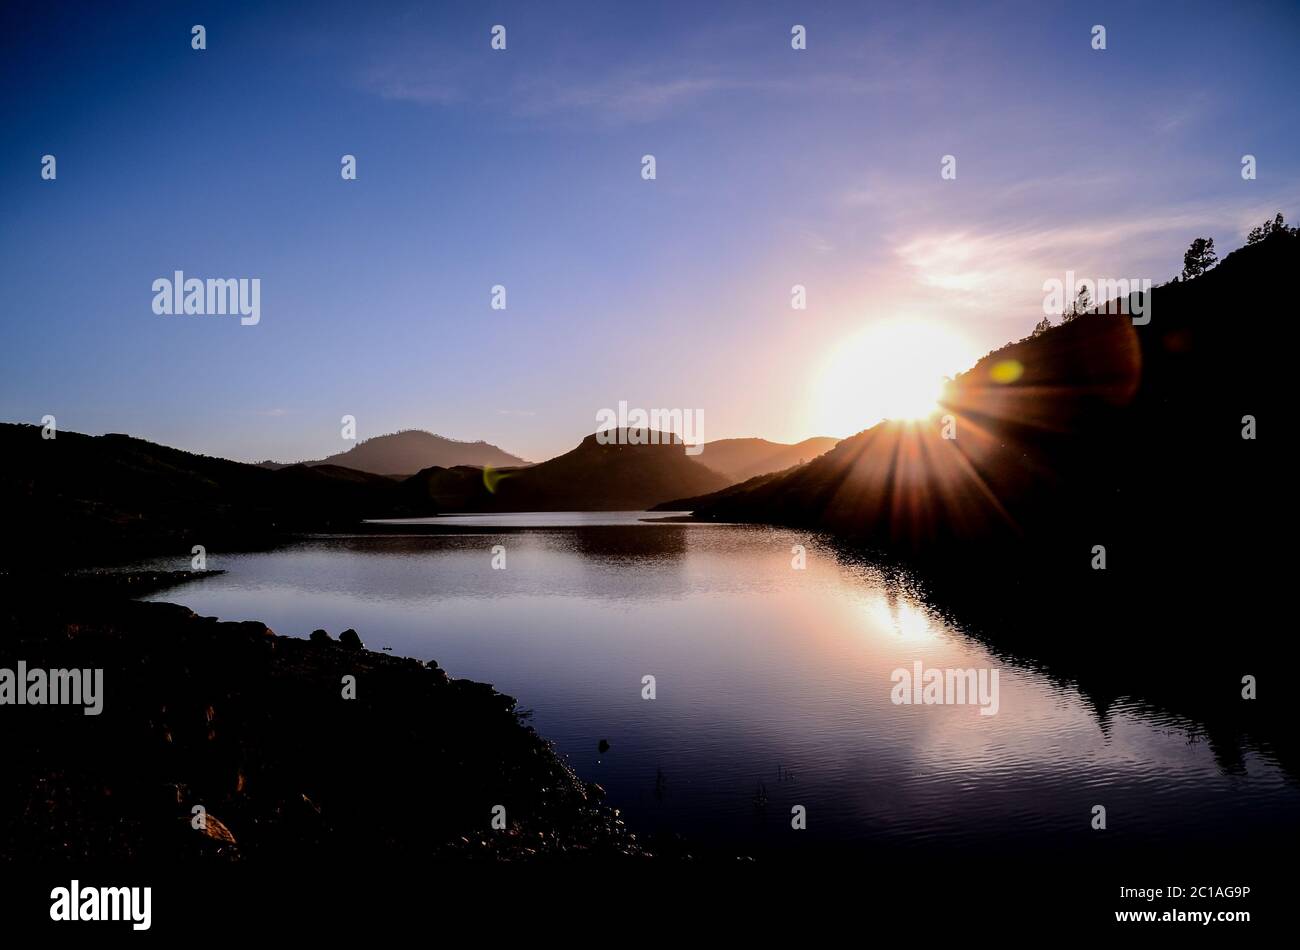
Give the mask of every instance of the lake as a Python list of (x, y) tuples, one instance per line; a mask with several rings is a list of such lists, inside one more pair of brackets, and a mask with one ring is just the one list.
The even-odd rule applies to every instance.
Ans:
[[(1300, 795), (1275, 763), (1247, 748), (1243, 768), (1226, 775), (1189, 721), (1146, 711), (1122, 697), (1101, 718), (1085, 696), (1039, 671), (1007, 664), (924, 599), (914, 588), (806, 533), (750, 526), (645, 522), (663, 513), (548, 513), (430, 518), (385, 530), (420, 532), (319, 537), (267, 552), (209, 556), (208, 567), (227, 572), (152, 596), (228, 620), (259, 619), (284, 636), (356, 628), (368, 648), (437, 661), (450, 675), (489, 682), (533, 711), (532, 723), (587, 781), (599, 782), (635, 830), (680, 832), (693, 842), (752, 855), (774, 850), (876, 847), (995, 847), (1000, 851), (1091, 847), (1091, 807), (1103, 803), (1109, 814), (1107, 840), (1135, 844), (1265, 836), (1278, 814), (1295, 814)], [(895, 670), (915, 671), (921, 669), (997, 671), (997, 714), (972, 703), (896, 704)], [(806, 808), (806, 830), (791, 830), (792, 807)], [(654, 676), (655, 699), (642, 698), (645, 676)], [(504, 547), (505, 569), (493, 569), (496, 545)], [(805, 567), (796, 568), (796, 545), (804, 546)], [(186, 562), (150, 562), (171, 570)]]

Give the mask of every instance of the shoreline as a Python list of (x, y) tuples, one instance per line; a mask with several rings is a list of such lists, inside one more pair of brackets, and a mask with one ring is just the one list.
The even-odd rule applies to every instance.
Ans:
[(318, 632), (310, 638), (278, 635), (258, 621), (230, 622), (202, 616), (179, 604), (126, 599), (195, 579), (191, 572), (94, 573), (40, 590), (7, 590), (0, 665), (103, 670), (103, 713), (88, 719), (77, 706), (5, 706), (10, 736), (8, 779), (0, 784), (0, 866), (55, 862), (216, 864), (401, 856), (431, 861), (639, 860), (651, 857), (594, 783), (585, 783), (526, 722), (513, 699), (482, 683), (449, 677), (437, 664), (365, 649), (354, 631), (340, 641)]

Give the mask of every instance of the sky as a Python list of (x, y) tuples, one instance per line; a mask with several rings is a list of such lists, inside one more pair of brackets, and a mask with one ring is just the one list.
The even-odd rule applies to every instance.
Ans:
[[(849, 383), (916, 357), (922, 369), (955, 373), (1043, 318), (1044, 281), (1066, 276), (1173, 278), (1192, 237), (1213, 237), (1222, 256), (1276, 209), (1299, 218), (1300, 5), (1292, 3), (751, 3), (223, 3), (4, 3), (0, 18), (0, 420), (36, 423), (50, 413), (63, 431), (123, 432), (193, 451), (243, 460), (316, 458), (342, 450), (341, 417), (353, 415), (360, 439), (410, 427), (493, 444), (533, 461), (564, 453), (596, 428), (597, 412), (619, 405), (702, 412), (704, 438), (846, 436), (880, 419), (870, 384), (848, 399), (825, 382)], [(154, 313), (152, 282), (179, 270), (191, 277), (261, 279), (261, 320)], [(356, 156), (357, 180), (340, 177), (342, 155)], [(205, 26), (207, 49), (191, 49), (192, 25)], [(806, 27), (807, 49), (791, 49), (793, 25)], [(1256, 156), (1257, 179), (1242, 180), (1244, 154)], [(490, 48), (494, 25), (506, 26), (506, 49)], [(793, 285), (806, 287), (806, 310), (791, 307)], [(493, 285), (506, 287), (506, 309), (491, 308)], [(40, 177), (45, 154), (56, 156), (56, 179)], [(956, 157), (956, 178), (940, 177), (943, 155)], [(1093, 25), (1106, 27), (1106, 49), (1092, 49)], [(643, 155), (654, 155), (656, 178), (643, 179)]]

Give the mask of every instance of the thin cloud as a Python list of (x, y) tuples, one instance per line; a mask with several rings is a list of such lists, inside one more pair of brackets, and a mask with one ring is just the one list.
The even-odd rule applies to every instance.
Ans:
[(395, 64), (388, 63), (366, 68), (358, 77), (357, 83), (360, 88), (385, 100), (443, 106), (463, 100), (462, 90), (450, 73), (426, 68), (417, 69)]
[(697, 106), (708, 105), (716, 96), (736, 93), (856, 98), (882, 94), (901, 86), (901, 77), (873, 79), (850, 74), (816, 73), (787, 79), (756, 75), (746, 66), (716, 66), (712, 70), (683, 75), (680, 64), (667, 63), (612, 71), (604, 75), (578, 75), (559, 68), (532, 70), (528, 75), (505, 82), (498, 75), (487, 81), (482, 64), (457, 51), (435, 56), (424, 53), (418, 60), (394, 61), (390, 59), (364, 67), (355, 75), (353, 86), (383, 99), (439, 107), (469, 103), (519, 117), (543, 118), (573, 115), (617, 125), (657, 121)]
[(1114, 215), (1063, 227), (1014, 227), (1001, 230), (968, 228), (921, 232), (895, 244), (894, 254), (911, 275), (915, 287), (940, 292), (950, 306), (968, 310), (998, 310), (1020, 307), (1042, 295), (1042, 282), (1051, 277), (1061, 277), (1066, 269), (1092, 269), (1086, 276), (1137, 277), (1163, 281), (1173, 274), (1134, 272), (1140, 261), (1151, 261), (1150, 247), (1173, 248), (1196, 234), (1233, 227), (1240, 213), (1235, 207), (1203, 205), (1145, 215)]

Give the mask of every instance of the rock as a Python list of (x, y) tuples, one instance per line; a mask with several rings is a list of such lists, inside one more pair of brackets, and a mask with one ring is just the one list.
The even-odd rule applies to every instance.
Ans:
[[(73, 743), (65, 721), (32, 716), (35, 729), (3, 730), (7, 764), (0, 785), (33, 789), (41, 805), (24, 815), (22, 829), (6, 836), (0, 821), (0, 864), (43, 861), (120, 864), (166, 855), (232, 863), (257, 855), (397, 854), (417, 860), (454, 852), (507, 862), (535, 854), (615, 856), (628, 849), (628, 836), (540, 735), (505, 710), (515, 702), (487, 685), (449, 678), (436, 662), (371, 653), (364, 658), (325, 631), (276, 639), (252, 624), (222, 624), (150, 602), (26, 598), (15, 595), (1, 608), (15, 618), (0, 640), (35, 668), (67, 666), (74, 657), (105, 669), (110, 714), (91, 723), (96, 728)], [(481, 803), (499, 801), (498, 790), (506, 793), (516, 819), (526, 815), (528, 832), (465, 840), (464, 813), (482, 817)], [(441, 807), (422, 811), (417, 834), (393, 803), (393, 786), (437, 787)], [(339, 675), (350, 671), (369, 675), (359, 704), (341, 702)], [(73, 652), (63, 630), (74, 625), (78, 631)], [(213, 810), (195, 827), (197, 803)], [(46, 750), (68, 749), (64, 761)]]
[(190, 608), (175, 604), (160, 602), (149, 602), (143, 606), (137, 606), (134, 602), (126, 608), (127, 613), (134, 620), (144, 620), (152, 625), (160, 627), (183, 624), (198, 618)]
[(357, 650), (364, 649), (364, 645), (356, 631), (350, 628), (341, 633), (339, 640), (342, 645), (350, 649)]
[(610, 744), (607, 739), (600, 739), (598, 746), (598, 750), (602, 755), (609, 750)]
[(237, 843), (233, 834), (226, 825), (212, 814), (206, 813), (198, 827), (194, 829), (194, 822), (189, 818), (182, 816), (182, 820), (189, 822), (192, 828), (209, 838), (222, 843), (233, 845)]

